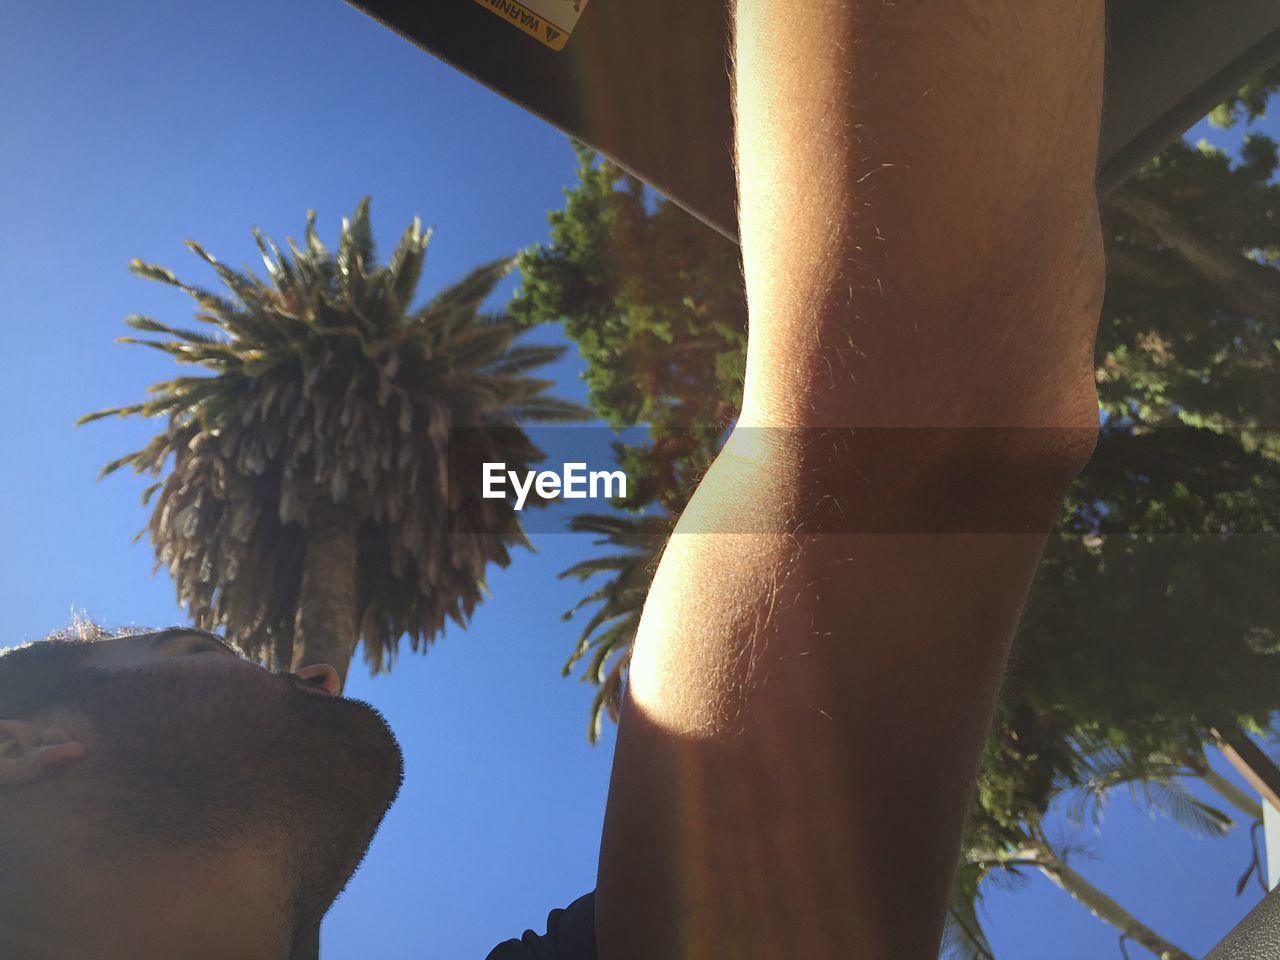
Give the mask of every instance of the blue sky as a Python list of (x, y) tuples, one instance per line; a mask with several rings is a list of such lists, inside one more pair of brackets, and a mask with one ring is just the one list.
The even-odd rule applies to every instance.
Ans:
[[(573, 179), (574, 159), (567, 139), (339, 2), (218, 3), (9, 4), (0, 41), (0, 172), (6, 221), (0, 236), (0, 307), (8, 347), (0, 364), (0, 444), (11, 466), (0, 474), (3, 644), (32, 640), (82, 611), (109, 625), (166, 625), (184, 620), (166, 574), (153, 575), (150, 545), (130, 542), (147, 518), (137, 499), (145, 481), (128, 475), (95, 482), (98, 467), (148, 438), (148, 424), (110, 421), (78, 430), (71, 423), (83, 412), (134, 400), (173, 369), (159, 353), (112, 344), (126, 315), (140, 311), (174, 323), (190, 315), (183, 296), (130, 276), (125, 265), (136, 256), (208, 281), (182, 241), (191, 237), (233, 264), (257, 259), (249, 229), (256, 224), (277, 237), (301, 233), (307, 208), (315, 208), (326, 240), (362, 195), (372, 194), (375, 231), (386, 248), (415, 214), (437, 227), (423, 282), (428, 293), (484, 261), (545, 238), (547, 217)], [(378, 705), (396, 727), (407, 753), (407, 784), (362, 869), (325, 924), (325, 960), (476, 958), (592, 887), (613, 736), (592, 749), (584, 739), (591, 688), (558, 673), (577, 633), (558, 618), (582, 590), (555, 575), (594, 549), (583, 537), (539, 535), (536, 550), (490, 578), (492, 595), (467, 631), (452, 629), (424, 656), (404, 655), (392, 674), (371, 679), (356, 667), (348, 691)], [(1098, 857), (1078, 868), (1146, 921), (1193, 953), (1202, 953), (1259, 898), (1256, 887), (1236, 899), (1233, 883), (1249, 857), (1244, 829), (1221, 841), (1196, 840), (1116, 799), (1101, 837), (1077, 835)], [(988, 900), (989, 925), (1001, 960), (1056, 960), (1119, 955), (1115, 935), (1041, 877), (1015, 893), (994, 889)], [(579, 360), (570, 356), (555, 369), (563, 394), (582, 400)]]

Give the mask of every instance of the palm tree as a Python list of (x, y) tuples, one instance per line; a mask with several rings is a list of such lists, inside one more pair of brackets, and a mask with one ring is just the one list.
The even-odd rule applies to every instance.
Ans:
[[(1095, 735), (1079, 734), (1073, 744), (1077, 782), (1062, 789), (1067, 818), (1078, 825), (1089, 823), (1098, 830), (1111, 793), (1125, 787), (1137, 803), (1169, 818), (1191, 833), (1210, 838), (1224, 837), (1238, 824), (1226, 813), (1196, 796), (1186, 785), (1190, 779), (1204, 784), (1250, 821), (1261, 822), (1262, 806), (1245, 792), (1212, 769), (1200, 744), (1189, 744), (1175, 753), (1140, 753)], [(1067, 892), (1097, 918), (1115, 927), (1121, 938), (1141, 944), (1162, 960), (1192, 960), (1188, 954), (1145, 924), (1068, 864), (1069, 852), (1051, 841), (1040, 823), (1022, 823), (1015, 842), (1007, 842), (998, 849), (970, 843), (954, 881), (942, 956), (948, 960), (995, 960), (979, 918), (983, 882), (1021, 880), (1029, 868), (1039, 872)], [(1238, 891), (1259, 866), (1256, 851), (1254, 861), (1241, 880)]]
[(546, 394), (553, 382), (527, 375), (561, 356), (563, 347), (513, 344), (519, 332), (504, 314), (481, 313), (480, 306), (513, 265), (513, 257), (484, 264), (416, 310), (412, 307), (430, 236), (415, 218), (384, 267), (377, 265), (367, 197), (343, 224), (336, 254), (319, 241), (311, 212), (301, 248), (290, 238), (288, 254), (254, 230), (268, 279), (223, 265), (193, 241), (187, 245), (215, 270), (227, 290), (217, 293), (187, 284), (162, 267), (133, 260), (131, 271), (188, 293), (207, 332), (173, 327), (147, 317), (130, 316), (128, 326), (167, 339), (120, 339), (163, 351), (212, 375), (182, 376), (151, 386), (143, 402), (86, 415), (80, 424), (108, 416), (167, 417), (167, 425), (145, 447), (105, 466), (103, 476), (125, 466), (159, 477), (172, 456), (170, 471), (145, 491), (144, 505), (158, 492), (148, 527), (158, 563), (173, 575), (179, 598), (199, 626), (224, 629), (246, 652), (285, 670), (304, 662), (331, 662), (344, 678), (359, 639), (374, 672), (392, 664), (402, 635), (417, 652), (442, 631), (447, 617), (464, 626), (483, 593), (487, 564), (508, 565), (512, 545), (529, 545), (510, 503), (480, 496), (481, 463), (499, 460), (520, 471), (543, 457), (520, 424), (583, 419), (584, 409)]
[(666, 514), (630, 517), (620, 514), (580, 514), (570, 520), (570, 530), (601, 535), (594, 545), (620, 548), (620, 552), (589, 558), (560, 573), (560, 577), (584, 581), (597, 574), (612, 572), (612, 576), (563, 615), (565, 621), (593, 602), (599, 605), (586, 624), (573, 653), (561, 671), (567, 677), (577, 662), (591, 654), (582, 679), (593, 683), (599, 688), (590, 708), (588, 739), (594, 744), (599, 738), (606, 712), (616, 723), (621, 705), (624, 679), (630, 664), (633, 643), (638, 629), (643, 605), (655, 572), (661, 549), (673, 528), (674, 518)]
[(995, 954), (978, 920), (978, 906), (981, 901), (980, 884), (989, 877), (1003, 877), (1006, 881), (1023, 879), (1025, 869), (1035, 869), (1060, 887), (1096, 917), (1118, 930), (1121, 942), (1132, 941), (1144, 947), (1161, 960), (1194, 960), (1189, 954), (1149, 927), (1110, 896), (1090, 882), (1067, 863), (1067, 855), (1050, 843), (1039, 826), (1029, 826), (1025, 833), (1025, 843), (1015, 849), (992, 851), (968, 848), (954, 883), (941, 956), (945, 960), (995, 960)]

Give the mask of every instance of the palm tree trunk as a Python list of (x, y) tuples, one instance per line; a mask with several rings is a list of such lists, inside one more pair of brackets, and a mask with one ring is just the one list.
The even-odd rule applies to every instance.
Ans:
[(285, 672), (293, 669), (293, 649), (294, 645), (292, 628), (288, 631), (282, 630), (273, 634), (270, 650), (270, 668), (276, 673)]
[(1261, 803), (1254, 799), (1246, 792), (1215, 771), (1207, 768), (1197, 774), (1199, 778), (1225, 800), (1252, 821), (1263, 821), (1263, 808)]
[(1163, 938), (1141, 922), (1110, 897), (1095, 887), (1050, 851), (1037, 849), (1032, 856), (1043, 873), (1072, 896), (1095, 916), (1119, 930), (1123, 936), (1143, 946), (1161, 960), (1194, 960), (1192, 956)]
[[(358, 519), (352, 511), (321, 500), (309, 509), (307, 537), (294, 631), (292, 669), (315, 663), (327, 663), (337, 668), (343, 687), (356, 642), (356, 572)], [(319, 960), (320, 930), (318, 926), (300, 938), (289, 960)]]
[(308, 518), (307, 538), (294, 634), (293, 670), (309, 664), (328, 663), (336, 668), (344, 685), (349, 664), (356, 645), (356, 574), (358, 517), (350, 510), (321, 500), (311, 507)]

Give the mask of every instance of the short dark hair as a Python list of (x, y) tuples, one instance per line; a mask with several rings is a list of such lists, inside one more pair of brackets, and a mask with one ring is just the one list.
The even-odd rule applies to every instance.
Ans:
[(76, 619), (69, 628), (47, 635), (44, 639), (0, 652), (0, 719), (29, 719), (43, 709), (62, 703), (62, 695), (76, 675), (93, 641), (111, 638), (115, 634), (89, 621)]
[(57, 703), (59, 690), (79, 666), (88, 651), (87, 645), (72, 640), (46, 640), (28, 644), (0, 655), (0, 717), (7, 719), (28, 719), (41, 710)]

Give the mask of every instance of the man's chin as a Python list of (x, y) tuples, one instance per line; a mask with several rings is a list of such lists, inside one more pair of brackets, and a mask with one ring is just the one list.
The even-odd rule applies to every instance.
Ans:
[(294, 688), (293, 698), (303, 725), (299, 732), (299, 751), (326, 767), (336, 780), (353, 780), (350, 784), (372, 800), (385, 794), (384, 810), (393, 802), (403, 779), (403, 756), (396, 737), (382, 714), (368, 703), (357, 699), (312, 694)]
[(396, 799), (403, 781), (403, 755), (399, 744), (389, 724), (380, 712), (365, 701), (345, 698), (335, 698), (334, 702), (350, 712), (351, 743), (355, 750), (356, 759), (363, 761), (371, 790), (369, 796), (371, 801), (381, 796), (379, 821)]
[(300, 880), (300, 914), (317, 922), (356, 871), (386, 814), (396, 799), (403, 779), (403, 757), (396, 738), (381, 713), (365, 702), (353, 699), (322, 697), (296, 690), (305, 730), (301, 753), (322, 752), (306, 759), (320, 768), (324, 775), (317, 779), (314, 767), (299, 779), (310, 796), (298, 799), (308, 822), (292, 830)]
[(97, 743), (77, 773), (86, 815), (105, 825), (95, 840), (107, 855), (125, 857), (148, 851), (217, 853), (248, 844), (285, 870), (295, 894), (295, 915), (320, 917), (356, 869), (399, 789), (403, 773), (402, 753), (385, 719), (367, 703), (304, 692), (295, 680), (229, 660), (194, 667), (181, 662), (87, 677), (76, 702), (96, 727)]

